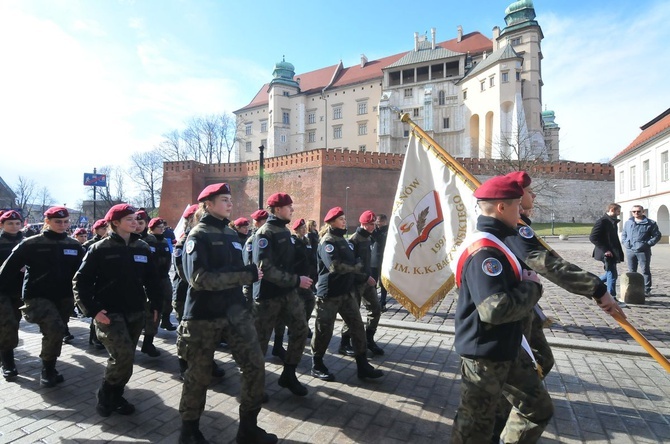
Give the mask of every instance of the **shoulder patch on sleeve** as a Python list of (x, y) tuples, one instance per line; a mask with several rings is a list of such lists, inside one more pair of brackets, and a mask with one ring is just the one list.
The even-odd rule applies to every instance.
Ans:
[(501, 274), (503, 269), (501, 262), (495, 258), (491, 257), (486, 259), (482, 262), (482, 269), (485, 274), (492, 277), (497, 276)]
[(331, 244), (327, 244), (324, 246), (324, 250), (327, 252), (325, 253), (332, 253), (335, 249), (333, 245)]
[(173, 256), (178, 258), (182, 256), (182, 250), (180, 247), (179, 249), (175, 249), (173, 253)]
[(268, 245), (268, 240), (265, 238), (261, 238), (258, 240), (258, 244), (259, 248), (263, 249), (267, 247)]
[(185, 249), (186, 253), (188, 254), (192, 253), (195, 247), (195, 241), (191, 239), (186, 242)]
[(252, 243), (247, 243), (246, 246), (246, 251), (249, 252), (253, 251), (253, 247)]
[(529, 239), (533, 238), (535, 235), (533, 229), (529, 226), (519, 226), (518, 231), (519, 235), (524, 238)]
[(349, 242), (348, 243), (349, 248), (353, 251), (354, 249), (354, 247), (353, 243)]

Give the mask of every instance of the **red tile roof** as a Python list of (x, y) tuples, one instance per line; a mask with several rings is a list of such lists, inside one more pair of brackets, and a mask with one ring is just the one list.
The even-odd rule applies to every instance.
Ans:
[[(341, 70), (333, 83), (332, 87), (340, 87), (380, 78), (383, 76), (382, 70), (404, 56), (407, 52), (397, 54), (368, 62), (365, 66), (355, 65)], [(463, 35), (460, 43), (456, 38), (437, 44), (442, 47), (460, 53), (478, 54), (487, 51), (491, 51), (493, 46), (491, 40), (478, 32), (474, 32)], [(293, 78), (300, 79), (300, 88), (302, 93), (308, 93), (321, 90), (328, 85), (337, 71), (339, 64), (326, 67), (313, 71), (297, 75)], [(268, 104), (268, 93), (269, 83), (265, 83), (249, 104), (234, 112), (241, 112), (247, 109)]]
[(631, 152), (640, 146), (670, 129), (670, 108), (641, 127), (642, 132), (623, 150), (611, 159), (610, 163), (616, 159), (625, 155)]

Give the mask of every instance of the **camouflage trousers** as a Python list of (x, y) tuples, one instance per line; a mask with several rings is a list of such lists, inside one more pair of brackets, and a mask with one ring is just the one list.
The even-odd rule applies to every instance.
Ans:
[(105, 381), (111, 385), (125, 386), (132, 376), (135, 352), (145, 321), (145, 312), (136, 312), (127, 314), (117, 313), (109, 313), (105, 315), (111, 320), (110, 324), (102, 324), (94, 319), (93, 321), (98, 339), (105, 347), (109, 355), (105, 372)]
[(451, 439), (452, 443), (470, 443), (477, 444), (490, 442), (492, 437), (496, 407), (502, 394), (514, 406), (501, 435), (501, 443), (536, 443), (553, 415), (553, 405), (550, 397), (532, 364), (531, 358), (520, 346), (519, 355), (515, 361), (496, 362), (484, 359), (474, 359), (462, 358), (461, 367), (461, 399), (453, 425)]
[(13, 298), (2, 295), (0, 298), (0, 351), (9, 351), (15, 349), (18, 345), (19, 337), (18, 333), (20, 320), (21, 320), (21, 312), (19, 308), (22, 304), (21, 298)]
[(145, 321), (143, 327), (145, 336), (154, 336), (157, 334), (161, 316), (160, 317), (161, 312), (159, 309), (158, 315), (154, 321), (154, 312), (155, 311), (151, 310), (148, 300), (145, 304)]
[(205, 408), (207, 388), (211, 380), (212, 364), (215, 350), (224, 333), (234, 358), (241, 371), (241, 393), (240, 412), (249, 412), (260, 409), (265, 387), (264, 357), (259, 346), (258, 336), (249, 310), (242, 305), (236, 304), (227, 309), (226, 317), (207, 320), (183, 320), (178, 328), (181, 339), (179, 354), (189, 363), (185, 375), (179, 409), (183, 421), (198, 420)]
[[(183, 316), (185, 301), (179, 301), (172, 299), (172, 306), (175, 311), (177, 322), (180, 323)], [(180, 330), (178, 327), (177, 332), (176, 346), (177, 350), (177, 357), (180, 359), (184, 359), (180, 352), (181, 348), (181, 337)]]
[(74, 300), (71, 298), (60, 299), (55, 301), (43, 298), (31, 298), (24, 301), (24, 305), (21, 308), (26, 321), (38, 325), (43, 336), (40, 358), (45, 361), (55, 361), (60, 355), (62, 347), (62, 341), (67, 329), (67, 324), (74, 307)]
[[(311, 289), (306, 289), (298, 288), (298, 294), (302, 300), (304, 305), (305, 317), (306, 322), (308, 323), (316, 304), (316, 299)], [(274, 328), (275, 332), (275, 341), (279, 340), (283, 337), (286, 325), (282, 318), (278, 317)]]
[(332, 337), (336, 317), (339, 312), (343, 320), (349, 327), (349, 334), (351, 337), (352, 345), (356, 355), (365, 355), (367, 346), (365, 328), (360, 313), (360, 306), (354, 289), (351, 292), (337, 296), (328, 296), (324, 298), (317, 298), (316, 311), (315, 330), (312, 339), (311, 345), (313, 356), (318, 357), (323, 357), (326, 351)]
[[(367, 329), (374, 331), (377, 329), (381, 316), (381, 306), (376, 293), (376, 287), (371, 287), (367, 283), (357, 286), (356, 291), (358, 303), (360, 307), (361, 300), (365, 300), (365, 306), (367, 310)], [(347, 324), (345, 323), (342, 328), (341, 336), (349, 336), (349, 329)]]
[(303, 299), (299, 297), (297, 291), (293, 290), (285, 295), (269, 299), (257, 300), (255, 304), (256, 312), (255, 319), (255, 323), (260, 345), (261, 352), (265, 355), (270, 337), (275, 327), (279, 321), (288, 326), (290, 332), (286, 357), (286, 364), (291, 365), (296, 365), (299, 363), (303, 353), (308, 332)]

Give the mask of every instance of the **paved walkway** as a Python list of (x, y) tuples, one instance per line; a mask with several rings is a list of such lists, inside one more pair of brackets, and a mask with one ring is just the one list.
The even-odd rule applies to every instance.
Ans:
[[(308, 348), (298, 369), (301, 381), (309, 387), (310, 395), (299, 399), (276, 385), (282, 366), (268, 356), (266, 386), (271, 399), (261, 412), (260, 425), (279, 436), (282, 443), (447, 443), (460, 394), (459, 359), (453, 348), (453, 297), (449, 297), (418, 323), (395, 305), (387, 312), (377, 335), (387, 354), (372, 363), (385, 371), (385, 378), (371, 382), (358, 381), (353, 360), (336, 354), (337, 339), (332, 342), (325, 362), (337, 376), (337, 382), (325, 383), (309, 376)], [(547, 334), (555, 343), (556, 367), (545, 380), (556, 407), (555, 416), (540, 442), (545, 443), (647, 443), (670, 442), (670, 374), (649, 357), (589, 300), (569, 295), (555, 286), (547, 285), (543, 308), (559, 322)], [(137, 352), (135, 370), (125, 396), (138, 407), (136, 413), (126, 418), (115, 414), (105, 419), (95, 414), (95, 392), (102, 378), (107, 353), (94, 350), (87, 345), (88, 325), (84, 320), (72, 319), (70, 328), (76, 339), (72, 345), (65, 345), (57, 367), (67, 381), (52, 389), (39, 388), (39, 353), (41, 336), (35, 326), (22, 322), (17, 361), (21, 375), (15, 383), (0, 382), (0, 442), (26, 443), (176, 443), (180, 425), (178, 406), (182, 383), (176, 378), (175, 333), (161, 330), (155, 342), (163, 354), (156, 359)], [(221, 348), (216, 357), (228, 374), (211, 386), (200, 428), (213, 443), (231, 443), (237, 430), (239, 385), (238, 372), (227, 349)], [(670, 248), (659, 245), (654, 251), (652, 267), (656, 283), (649, 305), (626, 309), (632, 322), (667, 354), (668, 344), (670, 277)], [(554, 242), (556, 249), (568, 259), (597, 273), (597, 264), (589, 258), (590, 247), (583, 241)]]

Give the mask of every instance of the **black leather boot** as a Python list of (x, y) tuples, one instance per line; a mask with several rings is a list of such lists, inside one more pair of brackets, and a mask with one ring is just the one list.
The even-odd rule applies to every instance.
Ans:
[(212, 363), (212, 374), (211, 372), (212, 377), (217, 378), (223, 378), (225, 375), (225, 371), (223, 368), (219, 367), (215, 360)]
[(299, 396), (306, 396), (308, 392), (307, 388), (299, 382), (297, 378), (295, 373), (296, 367), (295, 365), (285, 365), (282, 373), (278, 381), (278, 385), (284, 388), (288, 388), (294, 395)]
[(205, 444), (209, 443), (202, 434), (199, 429), (199, 419), (196, 420), (182, 421), (182, 426), (179, 438), (179, 444)]
[(340, 345), (338, 351), (341, 354), (347, 356), (354, 356), (355, 352), (351, 344), (351, 340), (350, 336), (346, 335), (342, 335)]
[(378, 355), (379, 356), (384, 355), (384, 350), (377, 345), (374, 339), (374, 335), (377, 331), (372, 329), (367, 329), (366, 331), (367, 347), (374, 355)]
[(336, 380), (334, 374), (330, 373), (328, 369), (323, 362), (323, 358), (321, 357), (313, 356), (313, 365), (311, 371), (311, 375), (319, 379), (329, 382)]
[(170, 317), (169, 313), (168, 315), (163, 315), (161, 320), (160, 327), (166, 330), (171, 331), (175, 331), (177, 327), (171, 323)]
[(135, 406), (127, 401), (123, 396), (124, 390), (124, 386), (113, 386), (112, 393), (112, 406), (115, 412), (122, 415), (129, 415), (135, 412)]
[(240, 422), (236, 440), (237, 444), (272, 444), (277, 443), (278, 439), (276, 435), (272, 434), (268, 434), (265, 430), (257, 426), (257, 417), (261, 409), (257, 409), (249, 412), (244, 412), (240, 411)]
[(1, 352), (0, 357), (2, 361), (2, 376), (8, 381), (12, 381), (16, 379), (18, 375), (18, 372), (15, 365), (14, 354), (14, 350), (12, 349), (10, 350)]
[(145, 334), (143, 341), (143, 346), (142, 344), (141, 352), (146, 354), (151, 357), (156, 357), (160, 356), (160, 353), (153, 344), (154, 336)]
[(272, 351), (272, 355), (277, 357), (283, 362), (285, 362), (286, 356), (286, 351), (283, 345), (283, 329), (279, 333), (275, 328), (274, 345)]
[(383, 372), (381, 370), (375, 369), (368, 363), (367, 358), (364, 353), (363, 355), (356, 356), (357, 371), (357, 375), (359, 379), (364, 379), (368, 378), (371, 379), (375, 379), (379, 378), (383, 376)]
[(47, 361), (43, 360), (42, 363), (43, 365), (41, 374), (40, 385), (43, 387), (53, 387), (58, 384), (63, 382), (64, 380), (63, 376), (59, 374), (55, 367), (56, 361)]
[(114, 410), (112, 397), (113, 397), (112, 390), (113, 392), (113, 387), (104, 380), (97, 393), (98, 402), (96, 406), (96, 410), (100, 416), (106, 417), (110, 416), (113, 410)]

